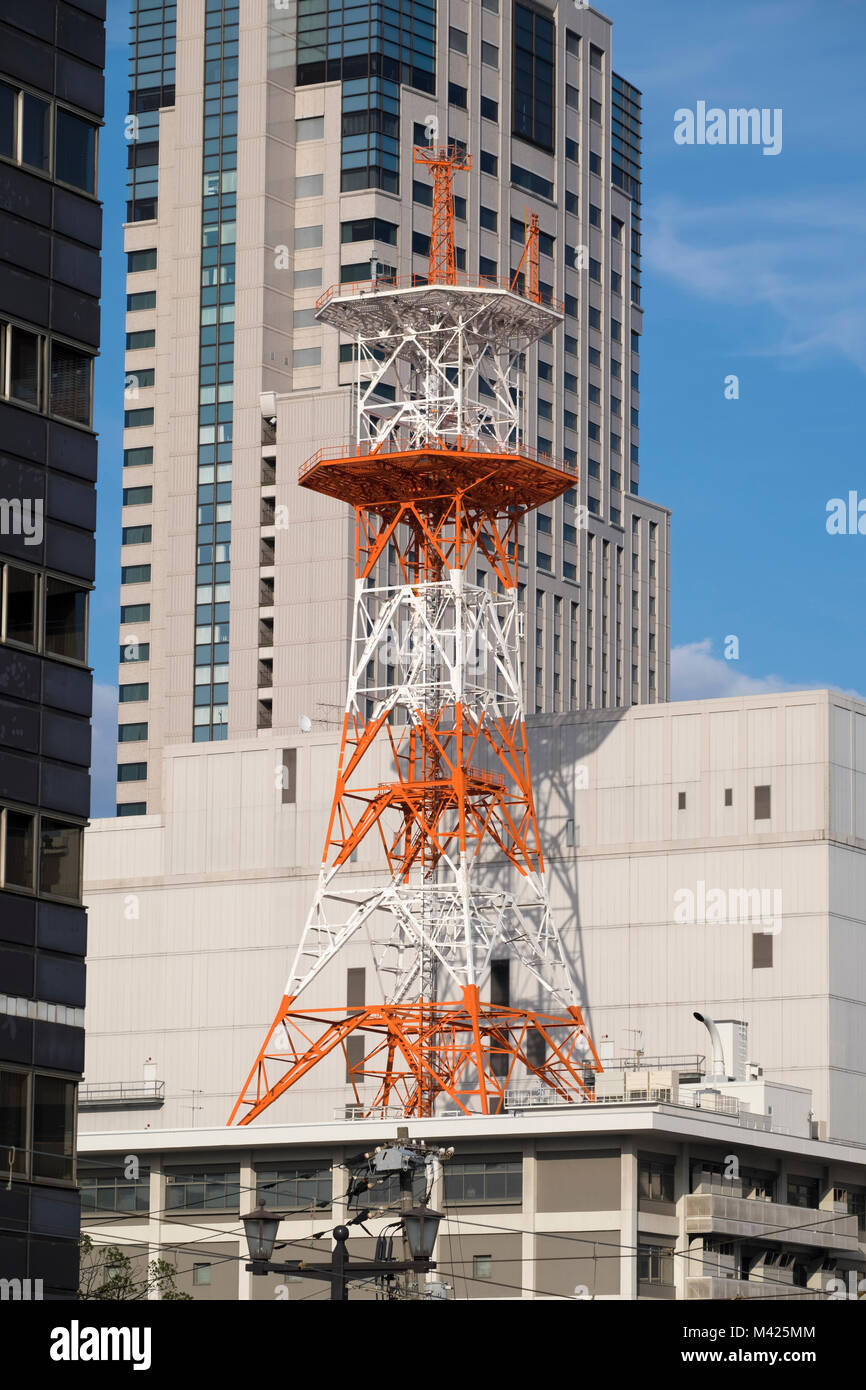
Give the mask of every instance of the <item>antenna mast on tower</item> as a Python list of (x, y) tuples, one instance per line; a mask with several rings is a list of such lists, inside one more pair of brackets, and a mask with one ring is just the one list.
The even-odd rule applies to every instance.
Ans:
[[(279, 1007), (228, 1123), (249, 1123), (329, 1057), (347, 1066), (349, 1037), (363, 1038), (363, 1059), (353, 1064), (355, 1103), (367, 1114), (431, 1115), (440, 1100), (468, 1113), (504, 1110), (508, 1088), (539, 1084), (560, 1101), (592, 1100), (599, 1060), (583, 1019), (572, 973), (550, 908), (530, 775), (521, 678), (518, 606), (518, 530), (528, 513), (575, 485), (574, 471), (522, 443), (519, 381), (528, 347), (561, 324), (562, 310), (538, 289), (536, 218), (528, 219), (523, 292), (507, 281), (456, 281), (452, 179), (470, 160), (455, 147), (420, 146), (414, 157), (434, 172), (434, 208), (428, 278), (333, 287), (318, 301), (317, 316), (356, 341), (356, 440), (318, 452), (301, 467), (299, 484), (352, 506), (355, 514), (356, 569), (349, 680), (337, 774), (318, 885)], [(382, 1002), (328, 1007), (310, 1006), (300, 998), (359, 932), (370, 940)], [(544, 1000), (537, 1010), (482, 1000), (493, 962), (506, 956), (516, 964), (515, 994)], [(363, 878), (352, 867), (360, 846), (367, 846)], [(369, 866), (375, 855), (382, 873), (371, 882)], [(376, 391), (387, 375), (394, 392)]]

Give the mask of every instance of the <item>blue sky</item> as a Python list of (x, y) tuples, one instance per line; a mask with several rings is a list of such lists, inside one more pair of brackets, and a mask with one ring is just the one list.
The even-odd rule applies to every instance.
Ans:
[[(612, 0), (601, 9), (613, 20), (614, 69), (643, 91), (644, 336), (641, 363), (641, 492), (672, 509), (672, 630), (674, 699), (824, 685), (866, 693), (866, 649), (858, 616), (864, 596), (866, 536), (826, 533), (828, 499), (866, 490), (860, 426), (866, 367), (866, 274), (862, 56), (866, 45), (866, 9), (860, 0), (731, 0), (725, 5), (694, 4), (694, 0)], [(125, 0), (109, 0), (106, 126), (101, 147), (101, 189), (105, 200), (102, 357), (97, 370), (96, 424), (101, 438), (96, 586), (91, 619), (91, 657), (95, 670), (94, 816), (114, 812), (114, 692), (117, 656), (125, 268), (120, 227), (124, 216), (127, 10)], [(703, 102), (718, 107), (782, 108), (782, 151), (769, 157), (753, 146), (685, 146), (674, 143), (674, 112)], [(728, 634), (739, 640), (739, 660), (723, 659)], [(725, 399), (725, 378), (739, 378), (739, 400)]]

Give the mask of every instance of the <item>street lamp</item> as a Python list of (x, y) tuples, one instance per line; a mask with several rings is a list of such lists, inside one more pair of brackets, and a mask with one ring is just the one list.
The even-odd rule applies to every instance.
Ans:
[(403, 1217), (412, 1260), (350, 1260), (347, 1247), (350, 1231), (344, 1224), (333, 1228), (334, 1248), (331, 1259), (326, 1262), (291, 1261), (276, 1263), (271, 1260), (276, 1240), (280, 1216), (267, 1210), (262, 1199), (255, 1211), (242, 1218), (251, 1263), (244, 1268), (258, 1277), (271, 1273), (289, 1274), (328, 1282), (331, 1287), (331, 1300), (347, 1301), (349, 1281), (373, 1278), (390, 1280), (399, 1274), (426, 1272), (435, 1268), (431, 1255), (442, 1214), (421, 1205), (408, 1210)]
[(242, 1218), (242, 1222), (248, 1246), (250, 1260), (254, 1262), (269, 1261), (274, 1249), (280, 1218), (266, 1208), (264, 1199), (261, 1199), (256, 1210)]
[(416, 1264), (429, 1266), (440, 1223), (443, 1218), (443, 1214), (428, 1207), (422, 1203), (402, 1213), (401, 1219), (405, 1228), (411, 1254)]

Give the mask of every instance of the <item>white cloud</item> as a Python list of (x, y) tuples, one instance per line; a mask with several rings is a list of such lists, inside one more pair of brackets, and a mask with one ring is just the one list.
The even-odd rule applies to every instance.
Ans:
[(93, 684), (91, 817), (114, 816), (117, 802), (116, 772), (117, 760), (117, 687), (96, 683)]
[(706, 638), (699, 641), (674, 646), (671, 651), (671, 699), (677, 701), (764, 694), (793, 690), (830, 689), (850, 698), (865, 701), (866, 697), (855, 689), (837, 687), (828, 681), (816, 682), (802, 681), (792, 682), (773, 674), (762, 677), (751, 677), (738, 669), (738, 662), (712, 655), (712, 639)]
[(700, 641), (673, 647), (671, 653), (671, 699), (684, 700), (731, 696), (772, 693), (778, 691), (803, 688), (774, 675), (759, 678), (751, 677), (738, 670), (738, 663), (713, 656), (711, 639), (707, 638)]
[[(866, 372), (866, 273), (857, 266), (844, 276), (838, 273), (839, 264), (847, 264), (851, 246), (866, 236), (866, 205), (848, 192), (827, 190), (819, 198), (745, 199), (708, 207), (672, 197), (657, 200), (648, 211), (645, 249), (650, 265), (689, 293), (727, 305), (744, 306), (741, 320), (747, 341), (742, 350), (750, 355), (770, 353), (801, 361), (827, 354), (844, 356)], [(770, 310), (778, 320), (780, 331), (761, 347), (754, 344), (755, 321), (760, 310)]]

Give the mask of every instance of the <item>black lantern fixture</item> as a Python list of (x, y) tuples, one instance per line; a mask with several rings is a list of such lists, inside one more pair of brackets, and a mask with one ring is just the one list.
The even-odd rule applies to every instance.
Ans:
[(403, 1213), (401, 1217), (405, 1230), (413, 1260), (417, 1263), (427, 1264), (431, 1259), (440, 1223), (443, 1218), (443, 1214), (430, 1208), (423, 1204), (419, 1204)]
[(263, 1198), (255, 1211), (243, 1217), (242, 1221), (248, 1246), (250, 1260), (254, 1262), (269, 1261), (274, 1249), (280, 1218), (266, 1208)]

